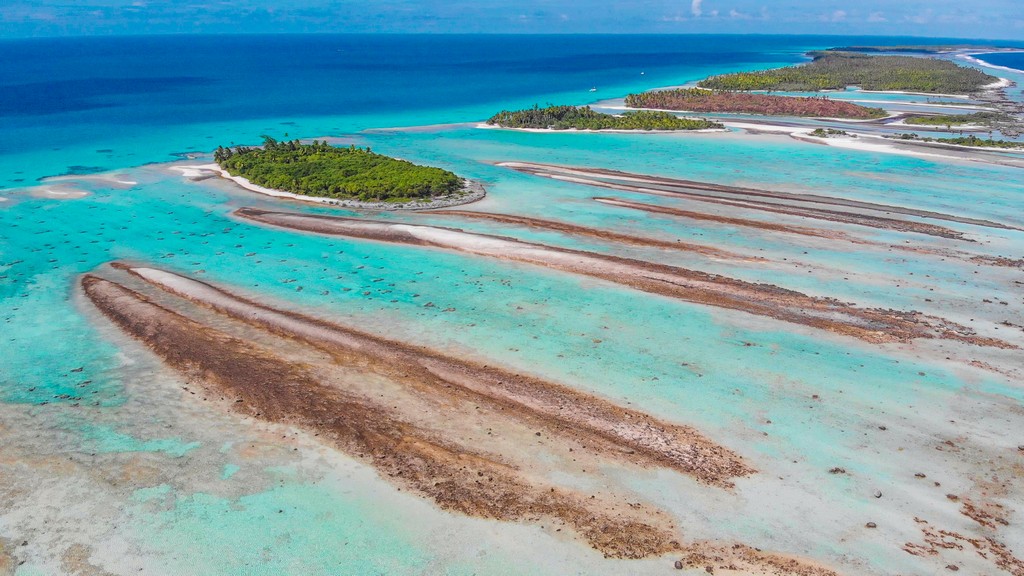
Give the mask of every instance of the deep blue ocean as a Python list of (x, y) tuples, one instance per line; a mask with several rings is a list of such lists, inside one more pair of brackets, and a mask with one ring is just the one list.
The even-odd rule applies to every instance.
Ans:
[(42, 176), (104, 170), (173, 159), (173, 153), (208, 151), (220, 144), (258, 142), (261, 131), (304, 137), (338, 135), (375, 127), (480, 120), (503, 108), (552, 102), (581, 104), (637, 90), (696, 79), (717, 72), (773, 66), (801, 61), (806, 50), (844, 44), (919, 43), (920, 38), (692, 35), (687, 36), (465, 35), (304, 35), (240, 36), (173, 36), (3, 40), (0, 47), (0, 188), (23, 186)]
[(997, 66), (1001, 66), (1024, 72), (1024, 52), (1002, 52), (998, 53), (990, 53), (977, 56), (984, 61)]

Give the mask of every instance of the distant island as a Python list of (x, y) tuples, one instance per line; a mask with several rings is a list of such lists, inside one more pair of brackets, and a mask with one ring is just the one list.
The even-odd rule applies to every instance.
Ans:
[(507, 128), (557, 130), (585, 130), (674, 131), (720, 129), (724, 128), (722, 124), (708, 120), (680, 118), (667, 112), (643, 111), (633, 111), (618, 115), (607, 114), (594, 111), (588, 106), (551, 106), (543, 108), (536, 106), (524, 110), (499, 112), (485, 122), (489, 125)]
[(969, 45), (965, 44), (959, 44), (955, 45), (888, 45), (868, 46), (860, 45), (854, 46), (834, 47), (826, 50), (830, 52), (898, 53), (913, 53), (936, 54), (947, 53), (962, 50), (999, 50), (1001, 49), (991, 46)]
[(709, 77), (698, 83), (699, 87), (717, 90), (748, 91), (752, 90), (803, 91), (839, 90), (854, 86), (865, 90), (884, 91), (902, 91), (926, 93), (963, 95), (977, 93), (998, 83), (1000, 79), (975, 69), (961, 66), (946, 60), (905, 56), (876, 56), (850, 52), (819, 51), (808, 53), (814, 58), (810, 63), (762, 71), (733, 73)]
[(888, 114), (882, 108), (870, 108), (848, 102), (834, 100), (824, 97), (792, 97), (696, 88), (667, 89), (628, 95), (625, 100), (626, 107), (699, 112), (739, 113), (770, 115), (858, 119), (875, 119), (884, 117)]
[(482, 189), (471, 190), (467, 182), (452, 172), (439, 168), (419, 165), (372, 152), (369, 148), (350, 147), (335, 147), (319, 140), (305, 145), (296, 140), (280, 142), (265, 135), (262, 147), (219, 147), (213, 155), (217, 166), (249, 189), (265, 188), (307, 197), (360, 203), (375, 208), (386, 208), (411, 203), (422, 205), (437, 202), (445, 206), (469, 202), (468, 196), (482, 197)]
[(961, 146), (981, 148), (991, 148), (1013, 150), (1024, 150), (1024, 142), (1020, 142), (1003, 140), (983, 139), (973, 135), (950, 138), (943, 138), (923, 137), (915, 133), (903, 133), (883, 137), (890, 139)]
[(1014, 122), (1014, 118), (1006, 113), (985, 111), (965, 114), (946, 114), (913, 116), (903, 121), (907, 124), (926, 126), (940, 126), (951, 127), (969, 125), (987, 126)]

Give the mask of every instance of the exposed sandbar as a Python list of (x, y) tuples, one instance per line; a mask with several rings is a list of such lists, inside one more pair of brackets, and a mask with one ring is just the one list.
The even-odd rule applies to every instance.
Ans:
[(456, 229), (336, 217), (241, 208), (234, 213), (244, 219), (294, 230), (401, 244), (440, 248), (482, 256), (526, 263), (609, 281), (644, 291), (704, 305), (736, 310), (850, 336), (874, 343), (907, 342), (917, 338), (940, 338), (958, 340), (980, 345), (1010, 348), (1015, 346), (1000, 340), (976, 336), (973, 330), (947, 320), (899, 310), (861, 308), (829, 298), (815, 297), (767, 284), (757, 284), (713, 274), (677, 267), (610, 255), (523, 242), (511, 238), (471, 233)]
[(431, 213), (517, 225), (542, 230), (559, 232), (572, 235), (591, 237), (625, 244), (692, 252), (719, 259), (752, 260), (764, 260), (761, 258), (744, 256), (718, 248), (678, 240), (672, 241), (643, 237), (545, 219), (507, 214), (503, 214), (458, 210), (439, 210)]
[(736, 454), (708, 439), (692, 428), (662, 422), (644, 413), (620, 407), (599, 398), (581, 393), (564, 386), (467, 360), (447, 356), (425, 348), (386, 339), (350, 328), (291, 312), (274, 309), (232, 294), (209, 284), (153, 268), (133, 267), (128, 270), (155, 286), (239, 320), (322, 349), (344, 360), (345, 364), (362, 366), (390, 378), (434, 388), (433, 394), (450, 395), (453, 388), (476, 399), (494, 403), (510, 413), (544, 425), (547, 429), (575, 437), (584, 443), (599, 442), (612, 445), (618, 457), (643, 466), (664, 466), (692, 476), (710, 485), (729, 487), (732, 479), (754, 472)]
[(807, 227), (786, 225), (750, 219), (722, 216), (710, 213), (679, 209), (670, 207), (606, 197), (595, 197), (594, 200), (603, 204), (639, 210), (651, 213), (661, 214), (697, 220), (714, 222), (729, 225), (786, 233), (817, 237), (832, 238), (838, 237), (842, 233), (825, 231)]

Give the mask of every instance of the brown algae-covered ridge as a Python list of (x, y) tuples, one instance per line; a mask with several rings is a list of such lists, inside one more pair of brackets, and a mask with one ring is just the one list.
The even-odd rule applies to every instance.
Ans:
[(475, 516), (505, 520), (548, 518), (566, 523), (596, 549), (611, 557), (638, 558), (661, 554), (680, 549), (671, 524), (660, 512), (649, 510), (637, 514), (602, 499), (589, 499), (555, 487), (538, 485), (495, 458), (439, 438), (400, 419), (386, 406), (319, 381), (310, 368), (284, 359), (268, 349), (204, 325), (157, 304), (140, 293), (100, 277), (87, 274), (80, 283), (86, 295), (104, 315), (186, 377), (237, 399), (231, 405), (235, 411), (266, 421), (297, 426), (331, 440), (340, 450), (369, 462), (387, 479), (435, 501), (441, 508)]
[[(660, 556), (687, 566), (712, 566), (752, 574), (802, 576), (835, 576), (835, 572), (809, 561), (764, 551), (745, 545), (707, 541), (680, 543), (672, 521), (664, 511), (607, 493), (585, 495), (547, 483), (497, 454), (466, 445), (465, 438), (424, 428), (406, 417), (419, 408), (394, 405), (395, 398), (341, 385), (305, 361), (289, 358), (289, 349), (236, 336), (227, 326), (211, 327), (175, 309), (210, 310), (235, 318), (220, 306), (224, 303), (199, 304), (206, 297), (217, 294), (229, 302), (235, 297), (210, 285), (189, 298), (184, 295), (198, 288), (189, 278), (150, 268), (135, 268), (121, 262), (113, 266), (165, 292), (160, 302), (128, 286), (90, 273), (81, 279), (83, 293), (108, 319), (184, 376), (188, 382), (205, 388), (211, 396), (221, 395), (221, 405), (251, 418), (304, 429), (353, 457), (369, 463), (389, 482), (431, 500), (444, 510), (495, 520), (551, 523), (571, 529), (596, 550), (609, 557), (631, 559)], [(278, 324), (272, 308), (256, 305), (257, 321), (248, 326), (262, 325), (268, 334), (286, 334), (295, 324)], [(310, 320), (303, 316), (283, 313), (296, 322)], [(297, 346), (305, 338), (294, 336)], [(319, 331), (323, 324), (308, 327)], [(494, 413), (506, 417), (505, 409)]]
[(540, 171), (527, 171), (534, 175), (614, 190), (682, 199), (774, 214), (780, 214), (893, 231), (918, 233), (938, 237), (974, 242), (962, 233), (945, 226), (848, 211), (844, 211), (735, 197), (724, 197), (696, 192), (689, 188), (675, 187), (668, 185), (653, 184), (635, 185), (607, 179), (592, 179), (580, 176), (568, 176)]
[(210, 284), (161, 270), (115, 263), (153, 286), (264, 330), (311, 345), (332, 354), (343, 364), (358, 366), (412, 386), (427, 387), (432, 395), (449, 396), (455, 393), (468, 395), (476, 402), (485, 401), (496, 405), (507, 414), (541, 425), (553, 433), (574, 438), (584, 444), (609, 446), (608, 454), (640, 466), (664, 466), (689, 475), (706, 484), (731, 488), (733, 478), (749, 475), (754, 471), (731, 451), (711, 441), (692, 428), (663, 422), (645, 413), (621, 407), (602, 399), (555, 383), (467, 360), (452, 357), (421, 347), (391, 340), (293, 312), (276, 309), (238, 296)]
[(704, 272), (628, 258), (525, 242), (511, 238), (471, 233), (459, 229), (404, 224), (331, 216), (239, 208), (234, 214), (244, 219), (293, 230), (362, 239), (453, 250), (471, 254), (531, 264), (608, 281), (643, 291), (699, 304), (735, 310), (855, 337), (872, 343), (907, 342), (917, 338), (938, 338), (962, 341), (977, 345), (1011, 348), (1016, 347), (999, 339), (976, 336), (971, 329), (944, 319), (906, 311), (859, 307), (829, 298), (817, 297), (767, 284), (758, 284)]
[(583, 236), (632, 245), (692, 252), (719, 259), (749, 260), (764, 260), (764, 258), (744, 256), (725, 250), (704, 245), (687, 242), (680, 240), (672, 241), (631, 235), (602, 229), (576, 225), (553, 220), (507, 214), (502, 214), (464, 210), (445, 210), (430, 211), (430, 215), (444, 215), (470, 219), (483, 220), (532, 228), (541, 230), (558, 232), (578, 236)]
[(719, 223), (729, 225), (786, 233), (825, 238), (834, 238), (842, 234), (838, 232), (831, 232), (803, 226), (793, 226), (751, 219), (724, 216), (703, 212), (675, 208), (608, 197), (596, 197), (592, 199), (605, 205), (628, 208), (652, 213)]
[(669, 189), (680, 188), (690, 191), (698, 190), (733, 196), (749, 198), (756, 197), (813, 204), (821, 204), (880, 212), (888, 214), (898, 214), (1008, 230), (1021, 230), (1016, 227), (993, 221), (907, 207), (812, 194), (789, 193), (658, 176), (638, 174), (608, 169), (556, 165), (526, 162), (500, 162), (496, 165), (539, 176), (556, 177), (560, 175), (581, 177), (595, 180), (604, 184), (628, 182), (647, 184), (666, 185)]

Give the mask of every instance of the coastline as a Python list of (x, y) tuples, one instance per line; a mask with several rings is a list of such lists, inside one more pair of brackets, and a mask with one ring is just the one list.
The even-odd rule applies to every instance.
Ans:
[[(1002, 70), (1010, 72), (1024, 74), (1024, 70), (1021, 70), (991, 63), (978, 57), (990, 54), (1009, 52), (1017, 53), (1018, 52), (1024, 52), (1024, 50), (1001, 50), (1003, 51), (991, 50), (993, 51), (961, 53), (956, 55), (956, 57), (969, 62), (973, 64), (993, 69)], [(1001, 80), (1008, 80), (1002, 77)]]
[(326, 205), (369, 210), (394, 211), (402, 210), (413, 211), (453, 207), (473, 203), (486, 197), (486, 190), (481, 183), (466, 179), (460, 194), (439, 197), (428, 202), (417, 201), (404, 203), (370, 202), (355, 200), (308, 196), (265, 187), (254, 184), (244, 177), (232, 175), (215, 163), (200, 165), (187, 165), (171, 166), (170, 169), (181, 173), (185, 178), (198, 181), (210, 176), (216, 176), (233, 182), (240, 187), (253, 192), (277, 198), (283, 198)]
[(633, 130), (617, 129), (595, 130), (590, 129), (584, 130), (574, 128), (558, 130), (547, 128), (513, 128), (483, 123), (478, 123), (475, 127), (479, 129), (496, 130), (503, 130), (534, 133), (582, 133), (586, 134), (603, 133), (630, 134), (668, 134), (691, 133), (714, 133), (729, 132), (724, 128), (710, 128), (691, 130)]
[[(384, 36), (260, 36), (251, 38), (136, 40), (97, 55), (95, 66), (78, 68), (88, 52), (35, 41), (25, 47), (53, 58), (18, 58), (30, 81), (64, 58), (48, 79), (103, 83), (105, 71), (144, 66), (154, 85), (108, 82), (100, 109), (13, 119), (0, 204), (0, 275), (8, 358), (0, 367), (0, 430), (4, 430), (0, 567), (39, 574), (72, 572), (233, 574), (248, 566), (272, 573), (388, 573), (657, 574), (835, 576), (846, 574), (998, 574), (1024, 567), (1024, 299), (1023, 151), (897, 139), (900, 132), (947, 137), (900, 121), (930, 113), (957, 115), (974, 106), (924, 107), (925, 96), (831, 94), (892, 102), (900, 118), (861, 122), (789, 116), (716, 114), (715, 134), (629, 136), (644, 123), (604, 122), (615, 134), (559, 138), (518, 132), (604, 132), (477, 125), (494, 108), (583, 101), (689, 77), (796, 58), (811, 37), (648, 37), (618, 40)], [(294, 193), (226, 175), (209, 152), (220, 142), (244, 146), (263, 133), (362, 149), (450, 169), (443, 189), (389, 172), (333, 184), (330, 168), (260, 170), (225, 161), (242, 172), (308, 192)], [(71, 92), (29, 86), (9, 103), (29, 114)], [(1024, 104), (1024, 75), (986, 71), (1016, 80), (1019, 87), (973, 97)], [(480, 185), (481, 202), (433, 206), (435, 196), (467, 194)], [(82, 198), (32, 196), (42, 188), (89, 193)], [(172, 81), (177, 72), (212, 79), (216, 82)], [(422, 208), (397, 204), (421, 194)]]
[(878, 135), (861, 133), (850, 133), (845, 136), (836, 136), (825, 138), (810, 136), (810, 130), (805, 127), (764, 123), (747, 122), (725, 122), (726, 126), (751, 134), (764, 133), (788, 136), (801, 142), (858, 151), (901, 155), (929, 159), (939, 159), (947, 161), (977, 162), (996, 165), (1024, 168), (1024, 149), (1016, 150), (992, 150), (960, 145), (935, 142), (912, 141), (888, 139)]

